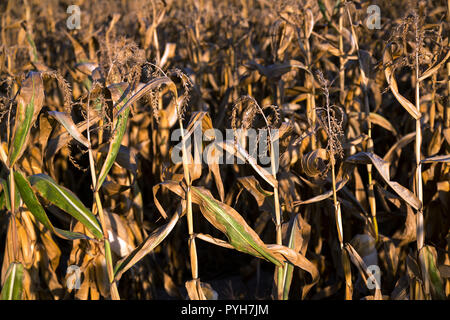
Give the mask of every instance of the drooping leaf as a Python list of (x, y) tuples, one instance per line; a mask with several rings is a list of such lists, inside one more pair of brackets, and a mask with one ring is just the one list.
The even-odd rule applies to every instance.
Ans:
[(244, 149), (239, 143), (234, 143), (236, 142), (231, 140), (227, 140), (220, 143), (216, 144), (224, 151), (233, 156), (238, 157), (241, 161), (249, 163), (260, 176), (273, 187), (275, 188), (278, 186), (278, 182), (273, 176), (269, 170), (258, 165), (257, 160)]
[(68, 213), (83, 224), (96, 238), (101, 239), (104, 237), (99, 223), (96, 218), (89, 209), (88, 210), (75, 194), (66, 188), (59, 185), (50, 177), (44, 174), (39, 174), (28, 177), (28, 179), (34, 189), (45, 199), (61, 209)]
[[(372, 124), (375, 124), (391, 132), (396, 136), (397, 136), (397, 132), (395, 128), (386, 118), (379, 114), (374, 112), (370, 112), (368, 117)], [(350, 116), (356, 116), (362, 121), (367, 121), (367, 117), (366, 113), (361, 112), (357, 113), (356, 112), (352, 112), (351, 114), (350, 112)]]
[(62, 238), (67, 239), (73, 240), (78, 239), (89, 239), (89, 237), (77, 232), (73, 232), (65, 230), (60, 229), (53, 226), (46, 213), (44, 209), (40, 203), (37, 197), (28, 180), (19, 172), (15, 170), (14, 174), (14, 178), (18, 191), (19, 191), (23, 201), (32, 214), (49, 230)]
[(372, 272), (370, 272), (365, 262), (364, 261), (350, 243), (346, 243), (344, 247), (348, 253), (351, 260), (358, 269), (365, 283), (370, 279), (373, 284), (375, 284), (375, 293), (373, 297), (374, 300), (382, 300), (383, 298), (381, 292), (381, 283), (378, 283), (378, 279), (374, 276)]
[(441, 61), (430, 67), (430, 68), (423, 72), (423, 73), (419, 78), (419, 80), (420, 82), (431, 76), (438, 71), (441, 66), (450, 58), (450, 50), (448, 50), (446, 55)]
[[(294, 201), (294, 205), (301, 205), (313, 203), (322, 201), (323, 200), (327, 199), (333, 195), (333, 190), (329, 190), (319, 195), (306, 200), (304, 200)], [(350, 179), (346, 177), (336, 183), (336, 191), (340, 190), (346, 185), (349, 180)]]
[(354, 163), (365, 164), (372, 163), (378, 172), (388, 185), (407, 203), (417, 210), (422, 206), (421, 202), (417, 198), (412, 192), (398, 183), (394, 181), (390, 180), (389, 164), (382, 159), (378, 156), (372, 153), (366, 152), (360, 152), (346, 159), (347, 162)]
[(253, 176), (248, 176), (246, 177), (241, 177), (237, 178), (238, 182), (242, 185), (243, 188), (252, 194), (256, 201), (260, 210), (264, 210), (272, 214), (275, 210), (273, 196), (273, 192), (265, 190), (262, 188), (258, 180)]
[(81, 44), (74, 38), (72, 36), (70, 33), (64, 30), (64, 34), (68, 37), (72, 44), (74, 51), (77, 63), (84, 63), (88, 61), (88, 58)]
[(417, 120), (421, 118), (421, 113), (417, 109), (410, 101), (400, 94), (398, 88), (394, 73), (392, 67), (388, 64), (392, 62), (392, 57), (390, 52), (390, 48), (389, 46), (384, 50), (383, 59), (385, 74), (385, 76), (391, 90), (397, 100), (413, 118)]
[(158, 228), (150, 234), (144, 242), (137, 247), (129, 254), (124, 258), (117, 262), (114, 272), (114, 276), (116, 281), (120, 280), (120, 279), (124, 272), (125, 272), (139, 261), (146, 255), (159, 245), (171, 232), (178, 221), (180, 216), (180, 212), (176, 212), (168, 223)]
[(392, 163), (395, 154), (397, 153), (397, 157), (403, 147), (410, 143), (414, 140), (416, 133), (412, 132), (408, 134), (399, 139), (389, 150), (382, 159), (387, 162)]
[[(272, 244), (267, 244), (266, 249), (278, 260), (283, 262), (285, 267), (287, 266), (291, 267), (296, 266), (310, 274), (312, 278), (312, 282), (307, 284), (303, 287), (302, 294), (303, 299), (313, 286), (318, 282), (319, 278), (319, 273), (317, 267), (304, 256), (301, 252), (297, 252), (290, 248), (282, 245)], [(218, 239), (206, 234), (196, 233), (195, 237), (215, 245), (230, 249), (237, 249), (235, 246), (225, 241)], [(262, 258), (261, 255), (257, 257)]]
[(272, 254), (253, 229), (251, 229), (239, 213), (229, 206), (214, 199), (208, 191), (196, 187), (192, 187), (193, 193), (193, 202), (199, 204), (202, 213), (211, 224), (226, 235), (230, 243), (236, 250), (262, 258), (279, 266), (281, 266), (281, 261)]
[(49, 111), (48, 114), (54, 117), (68, 132), (71, 136), (86, 147), (89, 148), (90, 144), (88, 140), (81, 133), (81, 132), (75, 124), (70, 116), (64, 112), (53, 111)]
[(270, 251), (273, 254), (279, 259), (285, 263), (288, 263), (298, 267), (303, 270), (307, 272), (311, 275), (312, 282), (305, 285), (302, 291), (302, 300), (310, 290), (319, 280), (319, 272), (316, 266), (303, 255), (299, 252), (297, 252), (290, 248), (282, 245), (270, 244), (266, 246)]

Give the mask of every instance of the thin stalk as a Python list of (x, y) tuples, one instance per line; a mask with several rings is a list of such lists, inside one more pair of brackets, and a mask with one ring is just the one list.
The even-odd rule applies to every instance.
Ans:
[[(450, 104), (447, 104), (446, 108), (445, 117), (445, 128), (450, 128)], [(450, 62), (447, 62), (447, 83), (448, 89), (447, 89), (450, 95)], [(450, 2), (450, 0), (449, 0), (449, 4)]]
[[(282, 216), (280, 203), (279, 200), (279, 193), (278, 186), (274, 186), (274, 203), (275, 211), (276, 233), (276, 245), (282, 245), (282, 239), (281, 216)], [(275, 158), (272, 132), (270, 128), (269, 122), (260, 106), (255, 102), (255, 103), (266, 124), (267, 129), (269, 138), (270, 146), (271, 168), (271, 172), (274, 179), (277, 179), (276, 175), (277, 171), (275, 165)], [(283, 267), (276, 267), (277, 281), (277, 299), (282, 301), (283, 297), (284, 288), (283, 273)]]
[[(262, 109), (253, 97), (248, 96), (252, 104), (262, 116), (266, 125), (269, 141), (269, 149), (271, 165), (271, 173), (274, 179), (276, 180), (277, 169), (275, 165), (275, 156), (274, 149), (273, 136), (269, 122)], [(273, 189), (274, 191), (274, 205), (275, 213), (276, 235), (276, 245), (282, 245), (281, 210), (279, 199), (279, 194), (278, 185), (274, 185)], [(283, 280), (283, 267), (276, 267), (275, 271), (277, 278), (277, 299), (282, 300), (283, 298), (284, 285)], [(242, 142), (238, 142), (239, 144), (243, 146)], [(279, 111), (274, 109), (276, 113)], [(246, 139), (241, 139), (244, 141)], [(244, 138), (244, 135), (241, 136)]]
[(88, 98), (87, 113), (87, 138), (89, 142), (89, 147), (88, 151), (89, 159), (90, 169), (92, 180), (92, 185), (95, 191), (94, 192), (95, 203), (97, 208), (104, 239), (104, 244), (106, 265), (110, 286), (110, 292), (112, 300), (120, 300), (120, 298), (116, 282), (114, 280), (114, 275), (111, 250), (110, 244), (108, 238), (108, 231), (105, 222), (104, 214), (102, 205), (101, 200), (99, 194), (97, 190), (97, 183), (98, 183), (96, 175), (95, 164), (91, 146), (89, 119), (89, 100)]
[(184, 178), (186, 182), (187, 186), (186, 194), (187, 208), (187, 218), (189, 238), (189, 243), (188, 241), (189, 248), (191, 268), (191, 272), (193, 280), (198, 280), (198, 268), (197, 255), (193, 225), (192, 204), (191, 182), (189, 173), (188, 162), (185, 137), (183, 125), (177, 99), (175, 96), (176, 102), (177, 112), (179, 116), (178, 119), (179, 123), (182, 142), (182, 154), (183, 164)]
[[(102, 229), (104, 241), (105, 255), (106, 264), (110, 287), (111, 296), (113, 300), (120, 300), (120, 298), (116, 282), (114, 280), (114, 274), (113, 267), (111, 250), (110, 245), (108, 238), (108, 233), (105, 222), (104, 213), (100, 197), (98, 191), (94, 191), (94, 196), (99, 218)], [(88, 149), (89, 155), (90, 168), (94, 190), (96, 189), (97, 181), (95, 170), (95, 163), (93, 158), (92, 149), (90, 148)]]
[[(339, 202), (337, 198), (336, 177), (335, 166), (336, 162), (333, 149), (332, 148), (328, 151), (331, 167), (332, 182), (333, 194), (333, 200), (335, 215), (335, 220), (338, 236), (340, 246), (341, 256), (341, 261), (344, 273), (345, 279), (345, 300), (352, 300), (352, 292), (351, 271), (349, 259), (345, 249), (343, 245), (343, 231), (342, 216)], [(326, 104), (327, 119), (329, 131), (332, 127), (330, 110), (329, 91), (326, 83), (323, 88), (325, 92)]]
[(10, 168), (9, 181), (10, 179), (10, 197), (11, 213), (12, 225), (12, 229), (13, 245), (12, 243), (13, 251), (13, 258), (15, 262), (17, 262), (19, 258), (18, 251), (18, 246), (17, 248), (18, 243), (17, 228), (16, 224), (15, 205), (15, 186), (14, 179), (13, 168)]
[[(416, 120), (415, 158), (416, 162), (415, 183), (415, 192), (421, 204), (423, 204), (423, 193), (422, 176), (421, 153), (422, 136), (421, 127), (421, 120), (420, 118)], [(419, 52), (420, 48), (417, 47), (420, 46), (418, 24), (416, 21), (415, 28), (415, 41), (416, 45), (415, 50), (415, 105), (418, 112), (420, 113), (420, 97)], [(424, 245), (425, 231), (424, 224), (423, 211), (422, 206), (417, 210), (416, 219), (416, 231), (417, 243), (418, 257), (421, 262), (423, 258), (420, 253)], [(429, 284), (427, 275), (424, 275), (422, 284), (423, 294), (422, 298), (429, 299)]]
[(345, 279), (345, 300), (352, 300), (352, 284), (350, 263), (349, 259), (348, 254), (344, 248), (343, 243), (343, 232), (342, 217), (340, 205), (339, 201), (337, 199), (336, 179), (335, 166), (335, 159), (333, 154), (330, 154), (330, 158), (332, 171), (332, 177), (333, 199), (335, 215), (335, 221), (340, 245), (341, 255), (341, 261), (344, 273)]
[[(276, 244), (282, 245), (282, 239), (281, 218), (281, 208), (279, 200), (279, 196), (278, 187), (274, 187), (274, 204), (275, 208), (276, 228)], [(278, 284), (277, 289), (278, 299), (281, 300), (283, 299), (284, 284), (283, 281), (283, 267), (277, 267)], [(270, 152), (271, 154), (271, 164), (272, 174), (275, 180), (276, 179), (275, 158), (273, 144), (270, 129), (269, 130), (271, 148)]]
[[(362, 63), (357, 35), (353, 26), (352, 19), (348, 7), (346, 7), (347, 14), (350, 22), (352, 35), (355, 41), (355, 45), (358, 57), (358, 59), (361, 75), (361, 81), (360, 85), (364, 96), (364, 101), (366, 117), (366, 121), (368, 129), (367, 133), (368, 137), (368, 143), (367, 141), (366, 151), (373, 153), (372, 126), (370, 118), (370, 110), (367, 86), (368, 88), (368, 79), (365, 73)], [(375, 240), (378, 241), (379, 237), (378, 226), (376, 215), (376, 204), (374, 190), (374, 185), (372, 177), (372, 164), (367, 164), (368, 182), (368, 187), (369, 203), (371, 214), (373, 230), (375, 236)]]
[(330, 155), (332, 174), (332, 178), (333, 198), (333, 202), (335, 210), (335, 218), (338, 235), (339, 242), (340, 244), (340, 248), (343, 249), (343, 242), (342, 225), (342, 221), (339, 208), (339, 203), (337, 199), (336, 183), (335, 172), (335, 161), (334, 157), (331, 153)]
[[(422, 179), (421, 150), (422, 136), (420, 119), (416, 119), (416, 130), (415, 149), (416, 169), (416, 173), (415, 177), (416, 181), (416, 194), (421, 203), (423, 203), (423, 192)], [(415, 58), (415, 97), (416, 110), (420, 112), (420, 92), (419, 69), (419, 51), (416, 47)], [(420, 208), (417, 213), (417, 248), (420, 252), (424, 244), (424, 236), (423, 213), (422, 208)], [(418, 42), (418, 31), (416, 26), (416, 45)]]
[(343, 11), (343, 7), (342, 5), (339, 9), (339, 47), (340, 55), (339, 59), (340, 65), (339, 75), (340, 95), (339, 94), (340, 99), (340, 103), (343, 107), (344, 106), (345, 102), (345, 62), (344, 55), (343, 34), (343, 17), (344, 13)]
[[(309, 89), (307, 95), (307, 113), (310, 119), (308, 119), (311, 123), (311, 127), (315, 129), (316, 123), (316, 116), (315, 99), (315, 95), (314, 76), (308, 71), (306, 76), (308, 80)], [(310, 70), (312, 63), (312, 59), (309, 38), (305, 39), (306, 63), (307, 70)], [(311, 135), (311, 146), (312, 150), (316, 150), (317, 143), (315, 135)], [(306, 29), (305, 32), (306, 35)]]

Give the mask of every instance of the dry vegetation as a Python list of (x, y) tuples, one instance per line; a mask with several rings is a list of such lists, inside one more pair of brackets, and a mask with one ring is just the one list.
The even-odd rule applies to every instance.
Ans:
[[(2, 299), (448, 299), (450, 295), (450, 75), (449, 24), (450, 2), (445, 0), (412, 1), (268, 0), (63, 1), (5, 0), (0, 3), (0, 86), (1, 141), (0, 252)], [(171, 154), (179, 143), (170, 139), (174, 129), (189, 137), (201, 123), (201, 131), (213, 128), (241, 132), (254, 128), (278, 129), (279, 135), (268, 139), (266, 147), (272, 160), (279, 156), (279, 167), (264, 172), (258, 160), (242, 153), (238, 147), (247, 143), (243, 137), (218, 143), (231, 153), (245, 160), (245, 164), (191, 164), (192, 145), (181, 143), (182, 163), (172, 163)], [(74, 2), (81, 7), (81, 29), (68, 30), (66, 8)], [(367, 28), (368, 6), (375, 4), (381, 8), (381, 28)], [(375, 265), (380, 268), (380, 286), (365, 286), (376, 281), (370, 271)], [(78, 274), (80, 288), (72, 289)], [(204, 147), (218, 138), (212, 134)]]

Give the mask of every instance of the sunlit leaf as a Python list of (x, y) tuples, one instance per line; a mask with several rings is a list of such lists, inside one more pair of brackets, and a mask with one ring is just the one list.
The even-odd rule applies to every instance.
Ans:
[(50, 221), (44, 209), (35, 194), (35, 193), (27, 179), (19, 172), (15, 171), (14, 176), (16, 186), (23, 200), (27, 207), (36, 218), (48, 229), (53, 232), (57, 235), (65, 239), (75, 240), (76, 239), (88, 239), (90, 238), (80, 233), (64, 230), (54, 227)]
[(68, 213), (83, 224), (96, 238), (101, 239), (104, 237), (99, 223), (96, 218), (89, 209), (88, 210), (73, 192), (59, 185), (50, 177), (44, 174), (38, 174), (28, 177), (28, 178), (34, 190), (38, 192), (42, 197), (56, 206)]

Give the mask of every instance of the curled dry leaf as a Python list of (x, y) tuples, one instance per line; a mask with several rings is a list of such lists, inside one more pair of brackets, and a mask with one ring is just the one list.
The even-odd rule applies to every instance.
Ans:
[(386, 162), (378, 156), (372, 153), (366, 152), (361, 152), (346, 159), (347, 162), (362, 164), (372, 163), (378, 172), (388, 185), (407, 203), (417, 210), (422, 207), (421, 203), (413, 193), (398, 183), (394, 181), (390, 180), (389, 163)]
[(329, 159), (328, 152), (322, 148), (318, 149), (308, 153), (301, 158), (301, 164), (304, 171), (309, 177), (316, 177), (323, 173), (326, 170)]
[(387, 46), (385, 50), (384, 49), (383, 60), (384, 68), (385, 72), (385, 76), (391, 90), (397, 100), (413, 118), (417, 120), (420, 119), (421, 115), (414, 105), (407, 99), (399, 93), (398, 87), (393, 70), (392, 66), (388, 65), (393, 62), (392, 56), (390, 52), (390, 46)]

